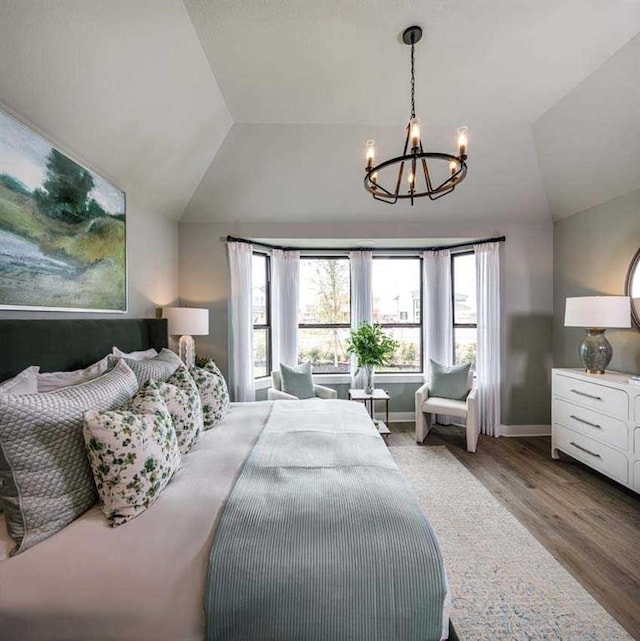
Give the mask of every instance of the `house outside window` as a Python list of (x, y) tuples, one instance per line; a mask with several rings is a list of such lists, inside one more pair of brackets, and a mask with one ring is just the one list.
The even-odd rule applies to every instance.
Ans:
[(422, 371), (422, 260), (418, 257), (374, 257), (372, 266), (373, 322), (379, 324), (400, 343), (388, 367), (375, 369), (379, 372), (398, 373), (414, 373)]
[(269, 376), (271, 369), (271, 321), (270, 298), (270, 255), (254, 251), (252, 258), (252, 305), (253, 327), (253, 369), (255, 378), (261, 378)]
[(472, 367), (475, 367), (477, 349), (477, 310), (476, 287), (476, 264), (474, 251), (452, 254), (453, 335), (454, 364), (471, 363)]

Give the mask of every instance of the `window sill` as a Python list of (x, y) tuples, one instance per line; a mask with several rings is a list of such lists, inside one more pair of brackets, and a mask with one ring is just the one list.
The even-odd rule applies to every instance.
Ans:
[[(383, 384), (421, 384), (425, 381), (423, 373), (399, 373), (397, 374), (387, 373), (374, 374), (374, 382), (376, 385)], [(350, 378), (349, 374), (314, 374), (313, 378), (316, 383), (321, 385), (325, 384), (329, 385), (336, 384), (350, 385)], [(255, 378), (255, 389), (260, 390), (267, 389), (272, 387), (272, 382), (270, 377)]]
[[(400, 384), (411, 383), (416, 383), (421, 384), (425, 381), (423, 373), (376, 373), (374, 376), (374, 384), (377, 385), (381, 383), (387, 384), (394, 383)], [(314, 374), (313, 377), (318, 384), (350, 384), (350, 378), (349, 374)]]

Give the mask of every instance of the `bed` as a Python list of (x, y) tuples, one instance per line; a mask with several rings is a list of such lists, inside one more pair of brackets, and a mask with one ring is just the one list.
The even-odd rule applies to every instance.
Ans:
[[(219, 426), (203, 433), (159, 499), (147, 511), (121, 527), (111, 528), (96, 505), (60, 532), (18, 555), (0, 560), (0, 638), (10, 641), (63, 640), (203, 641), (274, 640), (378, 641), (457, 638), (448, 621), (449, 596), (438, 543), (361, 405), (344, 401), (311, 400), (293, 403), (267, 401), (234, 405)], [(129, 351), (167, 346), (165, 321), (124, 319), (87, 321), (0, 321), (0, 382), (36, 362), (45, 370), (80, 368), (108, 353), (114, 343)], [(377, 481), (385, 491), (372, 498), (379, 517), (371, 523), (371, 510), (363, 508)], [(425, 635), (424, 610), (430, 610), (430, 633)], [(319, 517), (319, 504), (328, 505), (328, 516)], [(397, 514), (398, 506), (407, 506), (409, 517)], [(283, 515), (297, 501), (293, 519)], [(435, 588), (421, 576), (431, 571)], [(433, 590), (433, 597), (421, 597), (426, 588)], [(0, 530), (0, 558), (4, 539)], [(403, 529), (404, 520), (415, 521)]]

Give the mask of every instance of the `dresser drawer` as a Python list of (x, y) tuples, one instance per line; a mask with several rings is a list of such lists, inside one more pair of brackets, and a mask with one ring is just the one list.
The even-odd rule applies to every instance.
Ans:
[(628, 449), (629, 431), (625, 421), (595, 412), (580, 405), (576, 405), (557, 398), (553, 402), (553, 421), (599, 441), (626, 451)]
[(564, 375), (556, 374), (553, 379), (553, 396), (559, 396), (570, 401), (620, 418), (627, 419), (629, 415), (629, 398), (626, 391), (597, 383), (593, 383)]
[(580, 461), (625, 485), (629, 483), (627, 458), (624, 454), (597, 441), (572, 430), (559, 425), (553, 425), (553, 447), (559, 449)]
[(640, 396), (636, 396), (635, 401), (635, 422), (640, 425)]
[(636, 427), (634, 431), (635, 439), (634, 447), (633, 452), (634, 452), (636, 456), (640, 456), (640, 427)]
[(633, 469), (633, 486), (636, 491), (640, 491), (640, 461), (635, 461)]

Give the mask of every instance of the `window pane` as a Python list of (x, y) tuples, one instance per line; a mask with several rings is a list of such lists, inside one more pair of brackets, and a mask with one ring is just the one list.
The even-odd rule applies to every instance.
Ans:
[(253, 329), (253, 364), (254, 378), (265, 377), (269, 375), (268, 366), (269, 358), (268, 347), (269, 343), (268, 339), (269, 329)]
[(477, 346), (477, 329), (473, 328), (454, 328), (455, 359), (455, 364), (460, 364), (471, 363), (473, 368), (475, 366)]
[(267, 258), (265, 255), (253, 254), (252, 259), (252, 298), (253, 324), (267, 324), (267, 310), (266, 306), (267, 300)]
[(300, 300), (299, 323), (316, 324), (350, 323), (350, 281), (349, 262), (347, 258), (330, 259), (318, 258), (300, 260)]
[(476, 279), (475, 254), (464, 254), (453, 257), (454, 313), (454, 324), (476, 324), (477, 320), (476, 303)]
[(418, 372), (422, 371), (420, 346), (421, 348), (421, 328), (385, 328), (385, 332), (389, 334), (401, 344), (396, 351), (392, 359), (392, 364), (385, 368), (375, 368), (379, 372)]
[(344, 373), (349, 371), (349, 358), (346, 353), (347, 341), (349, 334), (349, 329), (344, 328), (338, 329), (311, 329), (299, 328), (299, 362), (311, 361), (313, 373)]
[(373, 306), (373, 317), (375, 323), (396, 323), (401, 322), (420, 323), (420, 260), (416, 258), (399, 259), (375, 258), (373, 261), (372, 274)]

